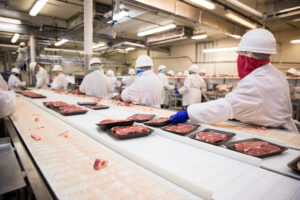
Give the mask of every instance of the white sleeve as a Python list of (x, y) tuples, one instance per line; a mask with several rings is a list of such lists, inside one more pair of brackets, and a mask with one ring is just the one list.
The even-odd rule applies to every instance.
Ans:
[(81, 83), (79, 89), (81, 92), (86, 93), (86, 87), (87, 81), (85, 76)]
[(13, 113), (16, 108), (16, 100), (14, 92), (9, 91), (5, 91), (1, 89), (0, 90), (0, 108), (1, 106), (0, 113), (0, 118), (2, 118), (11, 114)]
[(135, 81), (131, 86), (123, 90), (121, 94), (121, 99), (122, 97), (123, 101), (127, 102), (131, 102), (137, 104), (139, 104), (141, 102), (140, 95), (140, 89), (138, 81)]

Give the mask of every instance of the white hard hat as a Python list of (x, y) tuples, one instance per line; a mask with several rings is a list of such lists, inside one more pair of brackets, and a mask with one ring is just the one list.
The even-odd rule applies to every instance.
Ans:
[(62, 72), (63, 71), (61, 65), (54, 65), (52, 72), (53, 70), (53, 72), (58, 71)]
[(112, 70), (108, 70), (107, 73), (108, 76), (114, 76), (114, 72)]
[(35, 68), (37, 64), (36, 62), (31, 62), (29, 66), (30, 70), (33, 71), (34, 71)]
[(154, 65), (152, 60), (149, 56), (145, 55), (141, 55), (137, 58), (136, 62), (136, 66), (135, 66), (136, 68), (141, 67), (145, 67), (150, 66), (152, 67)]
[(166, 66), (165, 65), (161, 65), (158, 67), (158, 71), (165, 69), (166, 69)]
[(191, 72), (198, 73), (199, 70), (197, 65), (193, 64), (189, 67), (189, 71)]
[(25, 46), (25, 44), (26, 43), (22, 42), (21, 41), (20, 46)]
[(237, 52), (242, 51), (259, 53), (268, 54), (276, 54), (276, 41), (274, 35), (269, 31), (265, 29), (259, 28), (261, 29), (255, 29), (251, 30), (244, 34), (240, 42)]
[(135, 74), (135, 70), (132, 68), (131, 67), (128, 73), (130, 75), (134, 75)]
[(20, 74), (20, 69), (16, 68), (14, 68), (10, 71), (13, 73)]
[(174, 71), (170, 70), (169, 72), (168, 70), (168, 74), (172, 76), (174, 76), (175, 72), (174, 74)]
[(100, 64), (101, 66), (101, 60), (99, 58), (93, 57), (90, 61), (90, 65), (96, 64)]
[(198, 71), (201, 73), (206, 73), (206, 69), (202, 68)]
[(291, 68), (287, 70), (287, 73), (295, 75), (299, 75), (299, 73), (295, 68)]
[(183, 75), (183, 73), (182, 72), (178, 72), (177, 75)]

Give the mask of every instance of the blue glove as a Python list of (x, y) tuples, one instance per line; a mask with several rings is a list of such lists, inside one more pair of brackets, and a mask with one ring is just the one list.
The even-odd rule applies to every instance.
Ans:
[(176, 113), (176, 114), (171, 116), (169, 121), (170, 121), (171, 124), (178, 123), (182, 123), (186, 122), (189, 118), (187, 110), (183, 110)]
[(179, 94), (179, 92), (177, 88), (174, 88), (176, 94)]

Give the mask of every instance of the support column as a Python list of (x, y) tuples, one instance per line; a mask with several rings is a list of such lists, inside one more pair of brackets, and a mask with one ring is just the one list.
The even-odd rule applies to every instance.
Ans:
[(35, 62), (36, 61), (35, 48), (35, 39), (33, 35), (31, 35), (30, 38), (30, 58), (31, 62)]
[(87, 74), (88, 72), (89, 65), (89, 61), (92, 55), (92, 51), (93, 33), (93, 0), (84, 0), (84, 73)]

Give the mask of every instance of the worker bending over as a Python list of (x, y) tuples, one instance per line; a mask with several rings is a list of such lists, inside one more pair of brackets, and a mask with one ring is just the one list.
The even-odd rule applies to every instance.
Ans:
[(241, 80), (239, 82), (236, 89), (223, 98), (205, 103), (191, 105), (185, 110), (181, 111), (170, 117), (171, 123), (184, 122), (190, 118), (193, 122), (197, 122), (211, 124), (220, 122), (235, 118), (243, 122), (267, 127), (284, 128), (290, 131), (297, 131), (296, 125), (292, 117), (293, 111), (290, 97), (289, 86), (287, 81), (283, 74), (272, 65), (269, 58), (271, 54), (276, 54), (276, 41), (272, 33), (264, 29), (254, 29), (243, 35), (237, 50), (238, 55), (237, 64), (238, 72)]
[(20, 73), (20, 69), (16, 68), (14, 68), (11, 70), (11, 74), (8, 80), (8, 83), (10, 90), (16, 91), (14, 90), (20, 90), (26, 86), (26, 82), (21, 82), (18, 76)]
[(164, 65), (160, 65), (158, 68), (158, 77), (161, 81), (163, 85), (164, 89), (163, 90), (162, 98), (161, 107), (168, 107), (169, 105), (169, 98), (167, 94), (166, 95), (166, 91), (174, 90), (174, 86), (173, 86), (169, 84), (167, 76), (165, 74), (166, 66)]
[(61, 65), (54, 65), (53, 70), (52, 70), (55, 76), (51, 85), (51, 89), (56, 90), (66, 90), (68, 85), (68, 82), (66, 76), (61, 72), (63, 71)]
[(141, 55), (136, 59), (137, 78), (132, 85), (124, 90), (123, 91), (121, 95), (122, 100), (127, 102), (131, 102), (135, 104), (145, 105), (148, 106), (155, 107), (159, 108), (162, 100), (163, 86), (157, 75), (154, 74), (152, 70), (153, 65), (153, 61), (152, 60), (149, 56), (145, 55)]
[(47, 71), (42, 67), (41, 67), (35, 62), (31, 62), (30, 65), (30, 70), (34, 72), (35, 74), (36, 72), (36, 88), (47, 88), (48, 82), (49, 84), (49, 79)]

